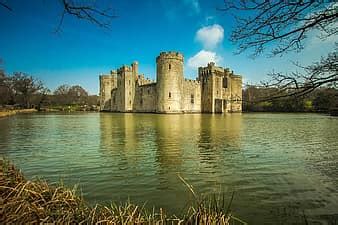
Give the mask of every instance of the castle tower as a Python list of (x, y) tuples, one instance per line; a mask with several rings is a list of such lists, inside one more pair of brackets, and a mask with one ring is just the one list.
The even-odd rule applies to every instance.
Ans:
[(117, 110), (121, 112), (129, 112), (133, 110), (133, 106), (135, 93), (135, 82), (137, 70), (137, 63), (133, 63), (130, 67), (125, 65), (118, 69), (117, 74), (117, 99), (119, 99), (117, 103)]
[(111, 99), (111, 90), (117, 86), (117, 72), (114, 70), (113, 69), (110, 73), (110, 74), (105, 75), (101, 75), (99, 76), (100, 88), (100, 110), (103, 111), (110, 111), (111, 109), (111, 103), (110, 105)]
[(160, 113), (169, 113), (182, 112), (183, 86), (183, 55), (177, 52), (161, 52), (159, 56), (156, 58), (157, 68), (157, 83), (156, 87), (157, 93), (157, 102), (156, 111)]

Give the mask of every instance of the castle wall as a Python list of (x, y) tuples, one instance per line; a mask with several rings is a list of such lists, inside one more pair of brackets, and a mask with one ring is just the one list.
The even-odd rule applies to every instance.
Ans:
[(139, 86), (137, 86), (135, 90), (135, 95), (133, 108), (135, 112), (155, 112), (156, 110), (156, 95), (157, 97), (156, 90), (156, 83), (150, 83), (145, 85)]
[(183, 92), (182, 107), (182, 111), (187, 113), (200, 112), (201, 112), (201, 85), (199, 81), (185, 79), (183, 85)]
[(142, 75), (138, 74), (138, 63), (134, 62), (131, 66), (123, 66), (116, 71), (111, 71), (111, 75), (100, 75), (100, 109), (121, 112), (146, 112), (169, 113), (191, 113), (195, 112), (210, 113), (241, 112), (242, 108), (242, 77), (233, 73), (227, 68), (217, 67), (214, 63), (210, 63), (205, 67), (200, 67), (198, 71), (198, 79), (194, 80), (184, 79), (183, 72), (183, 55), (176, 52), (163, 52), (156, 58), (157, 68), (157, 84), (154, 80), (147, 79)]
[(215, 77), (211, 76), (211, 69), (199, 67), (199, 79), (201, 83), (201, 112), (206, 113), (212, 113), (214, 110), (214, 100), (213, 96), (214, 82), (214, 78)]
[(100, 85), (100, 110), (105, 111), (110, 111), (111, 106), (110, 101), (111, 103), (111, 90), (114, 88), (116, 88), (117, 82), (117, 77), (116, 71), (111, 71), (110, 75), (102, 75), (99, 77)]
[(111, 90), (111, 104), (110, 104), (111, 106), (110, 111), (118, 111), (118, 103), (117, 103), (119, 100), (118, 95), (117, 97), (118, 92), (116, 87), (115, 89)]
[(242, 77), (237, 75), (232, 75), (231, 78), (231, 99), (232, 97), (231, 106), (231, 112), (241, 112), (242, 110)]
[(138, 66), (136, 62), (129, 66), (122, 66), (117, 72), (117, 87), (116, 100), (115, 98), (117, 111), (121, 112), (125, 112), (132, 111), (133, 109), (134, 100), (135, 92), (136, 76), (138, 68)]

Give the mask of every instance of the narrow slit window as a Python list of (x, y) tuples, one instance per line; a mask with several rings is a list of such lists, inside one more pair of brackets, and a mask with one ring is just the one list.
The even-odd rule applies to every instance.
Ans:
[(169, 64), (169, 71), (171, 68), (171, 64)]
[(194, 104), (194, 96), (195, 95), (191, 94), (191, 103)]
[(171, 98), (171, 92), (169, 92), (169, 98)]
[(223, 80), (223, 88), (227, 88), (227, 78), (224, 77)]

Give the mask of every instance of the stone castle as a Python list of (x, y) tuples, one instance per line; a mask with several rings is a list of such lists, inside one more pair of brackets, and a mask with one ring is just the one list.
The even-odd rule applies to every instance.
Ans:
[(198, 77), (194, 80), (184, 79), (183, 70), (183, 63), (184, 59), (183, 55), (177, 52), (161, 52), (156, 59), (157, 68), (156, 75), (156, 82), (150, 79), (146, 79), (144, 75), (138, 73), (138, 63), (134, 62), (129, 66), (123, 66), (117, 70), (113, 70), (107, 75), (100, 75), (100, 108), (102, 111), (125, 112), (145, 112), (168, 113), (212, 113), (241, 112), (242, 108), (242, 77), (235, 74), (227, 68), (217, 67), (214, 63), (210, 63), (205, 67), (198, 68)]

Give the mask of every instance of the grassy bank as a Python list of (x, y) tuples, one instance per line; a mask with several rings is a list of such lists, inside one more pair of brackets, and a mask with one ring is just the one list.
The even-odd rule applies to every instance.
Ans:
[(163, 209), (148, 211), (142, 206), (132, 204), (128, 202), (123, 204), (112, 204), (109, 206), (97, 205), (93, 207), (88, 205), (83, 198), (76, 193), (76, 189), (71, 189), (67, 188), (62, 185), (50, 185), (46, 181), (40, 180), (28, 181), (23, 174), (7, 161), (0, 159), (0, 224), (10, 224), (43, 223), (54, 223), (58, 224), (71, 223), (80, 223), (91, 224), (95, 223), (112, 224), (207, 224), (222, 224), (226, 225), (233, 224), (246, 224), (230, 214), (229, 205), (225, 207), (220, 204), (205, 204), (201, 202), (190, 208), (179, 216), (171, 215), (167, 215)]
[(35, 109), (18, 109), (16, 110), (10, 110), (0, 111), (0, 118), (3, 117), (5, 117), (15, 115), (19, 113), (30, 113), (38, 111)]

